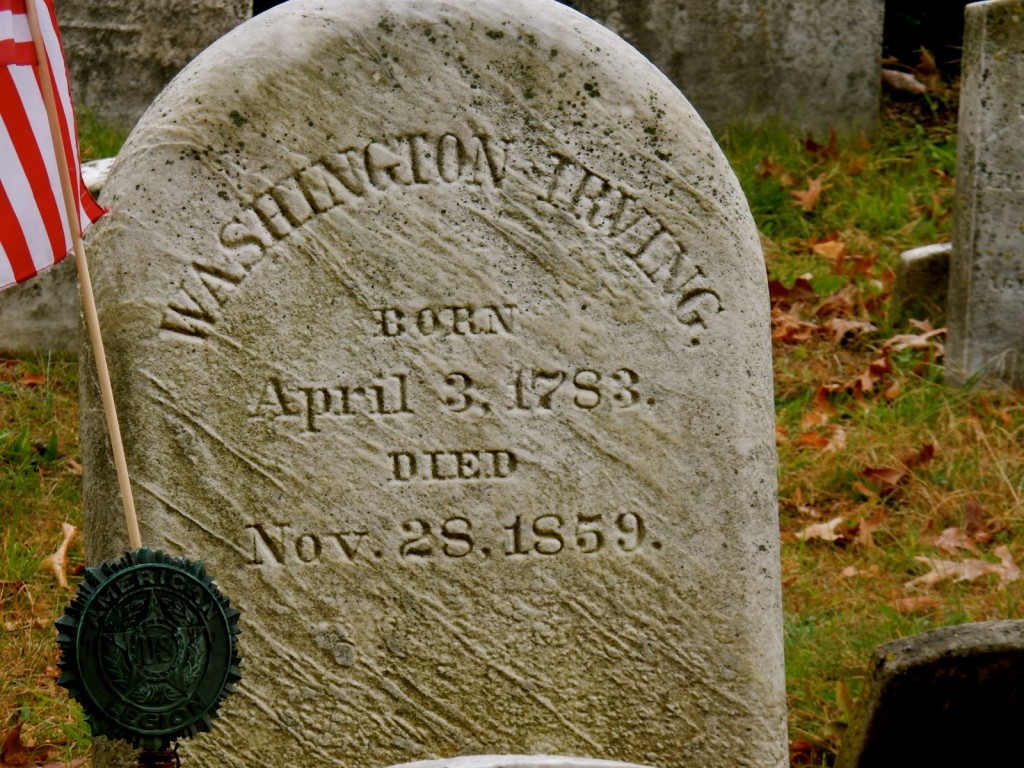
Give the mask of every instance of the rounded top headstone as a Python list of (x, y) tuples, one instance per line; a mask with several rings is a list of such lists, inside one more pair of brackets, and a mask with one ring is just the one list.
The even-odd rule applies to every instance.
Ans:
[[(246, 615), (246, 696), (228, 700), (214, 731), (187, 745), (190, 756), (209, 766), (272, 763), (383, 765), (470, 752), (571, 754), (655, 765), (780, 766), (786, 758), (772, 390), (766, 275), (755, 228), (735, 177), (707, 129), (669, 81), (627, 44), (585, 17), (548, 0), (322, 2), (295, 0), (257, 17), (208, 49), (167, 88), (130, 136), (104, 189), (111, 214), (91, 231), (96, 290), (145, 540), (168, 551), (199, 551)], [(83, 409), (90, 558), (118, 545), (117, 487), (103, 450), (97, 399), (87, 393)]]

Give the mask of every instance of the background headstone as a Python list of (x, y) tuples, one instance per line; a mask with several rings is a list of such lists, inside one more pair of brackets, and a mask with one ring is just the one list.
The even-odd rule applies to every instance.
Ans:
[(659, 0), (572, 0), (569, 4), (623, 36), (671, 78), (716, 133), (741, 120), (757, 123), (780, 121), (812, 132), (835, 128), (842, 132), (870, 131), (877, 123), (880, 105), (880, 67), (885, 0)]
[(1020, 762), (1020, 744), (1016, 737), (1024, 701), (1024, 621), (1004, 620), (942, 628), (881, 645), (875, 650), (864, 690), (838, 756), (837, 768), (903, 768), (911, 764), (936, 768), (961, 768), (968, 765), (1013, 765)]
[(936, 319), (944, 316), (946, 309), (950, 256), (952, 249), (951, 243), (937, 243), (908, 250), (901, 253), (893, 286), (890, 315), (894, 323), (907, 319)]
[(87, 107), (112, 126), (130, 128), (174, 75), (208, 45), (252, 15), (252, 0), (54, 0), (71, 79), (72, 91), (77, 107)]
[(1019, 0), (996, 0), (968, 5), (966, 12), (962, 86), (960, 96), (954, 236), (949, 288), (947, 360), (947, 380), (959, 385), (979, 373), (986, 383), (1024, 387), (1024, 3)]
[[(0, 354), (7, 355), (73, 355), (78, 349), (78, 329), (81, 301), (75, 260), (73, 252), (59, 263), (23, 284), (12, 286), (0, 293)], [(109, 158), (84, 164), (82, 169), (83, 179), (90, 192), (95, 196), (99, 194), (113, 161)]]
[[(570, 754), (664, 766), (781, 768), (787, 762), (767, 278), (754, 223), (729, 165), (700, 119), (667, 79), (619, 38), (581, 15), (548, 0), (320, 2), (298, 0), (263, 13), (209, 48), (166, 89), (129, 138), (104, 189), (111, 212), (92, 233), (96, 292), (146, 545), (202, 559), (241, 614), (244, 681), (209, 734), (183, 746), (197, 766), (375, 766), (468, 753)], [(91, 561), (117, 555), (125, 539), (96, 394), (84, 380), (83, 413), (87, 548)]]

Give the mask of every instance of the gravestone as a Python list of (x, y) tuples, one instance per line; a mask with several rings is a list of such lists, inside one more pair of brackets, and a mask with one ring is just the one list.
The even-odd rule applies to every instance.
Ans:
[(959, 385), (976, 376), (988, 383), (1024, 387), (1024, 174), (1024, 1), (995, 0), (968, 5), (965, 12), (965, 33), (959, 124), (953, 256), (951, 260), (948, 309), (947, 380)]
[(570, 0), (572, 6), (598, 20), (633, 44), (674, 81), (716, 133), (742, 120), (757, 123), (780, 121), (812, 132), (835, 128), (842, 132), (870, 131), (877, 125), (881, 91), (880, 69), (885, 0), (761, 0), (757, 2), (722, 0)]
[(111, 125), (128, 128), (133, 125), (160, 91), (181, 68), (212, 42), (252, 15), (252, 0), (54, 0), (76, 105), (87, 107)]
[[(95, 286), (146, 546), (200, 559), (241, 613), (243, 680), (211, 732), (182, 747), (198, 766), (370, 766), (480, 752), (569, 754), (663, 766), (783, 766), (786, 750), (772, 388), (766, 276), (755, 227), (735, 178), (708, 130), (667, 78), (613, 34), (572, 10), (545, 0), (323, 2), (300, 0), (269, 10), (210, 47), (169, 86), (132, 133), (104, 190), (112, 212), (93, 231)], [(88, 556), (93, 561), (115, 556), (126, 544), (96, 395), (87, 381), (82, 402)]]
[(949, 278), (949, 266), (952, 243), (938, 243), (919, 247), (902, 252), (897, 267), (890, 304), (890, 316), (894, 323), (907, 319), (924, 319), (941, 317), (945, 311)]
[(875, 650), (855, 716), (846, 733), (836, 768), (899, 768), (910, 765), (925, 765), (935, 768), (960, 768), (966, 765), (1014, 765), (1021, 757), (1016, 735), (1024, 699), (1024, 620), (1001, 620), (941, 628), (881, 645)]
[[(70, 254), (63, 260), (27, 282), (9, 287), (0, 293), (0, 326), (3, 330), (0, 340), (0, 355), (46, 355), (73, 356), (77, 350), (80, 307), (80, 292), (74, 255)], [(82, 177), (91, 194), (98, 195), (113, 162), (112, 158), (82, 164)]]

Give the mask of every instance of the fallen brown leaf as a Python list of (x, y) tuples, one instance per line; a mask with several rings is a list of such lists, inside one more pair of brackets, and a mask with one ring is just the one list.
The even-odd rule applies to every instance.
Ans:
[(960, 561), (941, 560), (919, 555), (915, 559), (928, 565), (932, 571), (907, 582), (903, 585), (908, 588), (919, 586), (932, 586), (948, 578), (952, 578), (956, 581), (972, 581), (984, 575), (995, 574), (999, 577), (999, 587), (1003, 588), (1009, 583), (1020, 578), (1020, 571), (1006, 546), (1002, 545), (992, 551), (1000, 560), (999, 564), (977, 559), (971, 559)]
[(34, 387), (46, 383), (47, 379), (44, 373), (30, 372), (26, 372), (23, 376), (20, 382), (23, 386), (30, 387)]
[(857, 288), (853, 283), (849, 283), (840, 290), (827, 298), (818, 308), (815, 313), (816, 317), (848, 316), (853, 313), (856, 307), (856, 296)]
[(921, 448), (915, 451), (899, 455), (899, 459), (910, 471), (928, 462), (934, 457), (935, 449), (934, 444), (922, 444)]
[(887, 350), (883, 348), (883, 355), (869, 363), (868, 367), (857, 376), (845, 384), (844, 388), (856, 397), (858, 394), (870, 392), (885, 376), (892, 371), (892, 364)]
[(870, 499), (878, 498), (879, 494), (862, 482), (858, 480), (851, 484), (853, 488), (866, 497)]
[(913, 325), (924, 331), (919, 334), (899, 334), (892, 337), (884, 343), (883, 348), (898, 352), (908, 349), (921, 350), (934, 349), (940, 356), (944, 356), (944, 346), (937, 339), (947, 334), (947, 328), (933, 328), (930, 323), (923, 323), (919, 321), (910, 321)]
[(810, 339), (818, 328), (816, 324), (804, 321), (794, 314), (785, 312), (777, 307), (771, 310), (772, 340), (787, 343), (801, 343)]
[(24, 744), (21, 737), (22, 724), (20, 720), (0, 737), (0, 766), (21, 766), (42, 763), (48, 760), (56, 753), (57, 749), (51, 745), (32, 746)]
[(837, 135), (837, 131), (833, 127), (830, 131), (828, 144), (823, 145), (818, 143), (811, 137), (806, 138), (804, 142), (804, 146), (807, 151), (823, 159), (836, 159), (839, 155)]
[(880, 506), (871, 517), (864, 518), (858, 523), (855, 540), (859, 545), (870, 548), (875, 546), (873, 534), (882, 528), (887, 516), (885, 508)]
[(836, 533), (835, 529), (844, 521), (844, 517), (837, 517), (827, 522), (811, 524), (801, 531), (795, 534), (796, 538), (805, 541), (809, 541), (815, 539), (820, 539), (824, 541), (835, 541), (843, 537), (841, 533)]
[(847, 336), (853, 336), (878, 331), (877, 327), (871, 323), (863, 321), (850, 320), (838, 317), (831, 317), (823, 324), (823, 328), (830, 332), (834, 343), (838, 345), (842, 343)]
[(892, 489), (899, 485), (908, 475), (909, 471), (905, 468), (899, 468), (881, 467), (873, 468), (869, 467), (862, 470), (862, 475), (867, 479), (878, 482), (883, 488), (883, 496), (887, 487)]
[(824, 184), (827, 175), (823, 173), (814, 178), (807, 177), (805, 182), (809, 185), (806, 190), (794, 190), (789, 192), (795, 199), (794, 203), (800, 207), (804, 212), (812, 212), (819, 202), (822, 195), (825, 190), (832, 187)]
[(44, 567), (48, 566), (52, 569), (60, 586), (66, 589), (70, 587), (67, 578), (67, 553), (69, 545), (77, 533), (77, 528), (71, 524), (62, 522), (63, 540), (53, 555), (46, 558), (41, 564)]
[(893, 608), (900, 613), (912, 613), (934, 609), (939, 607), (940, 603), (936, 598), (929, 596), (917, 596), (898, 599), (893, 603)]
[(796, 445), (811, 447), (820, 450), (824, 450), (830, 446), (831, 442), (826, 436), (816, 432), (804, 432), (795, 439)]
[(845, 251), (846, 246), (843, 242), (837, 239), (818, 242), (811, 244), (811, 250), (816, 254), (834, 262), (838, 261), (842, 256)]
[(991, 538), (991, 534), (990, 527), (985, 517), (983, 508), (976, 498), (971, 497), (966, 500), (964, 504), (964, 517), (966, 529), (969, 535), (980, 543), (987, 543)]
[(801, 275), (796, 280), (791, 288), (787, 288), (781, 281), (774, 279), (769, 282), (769, 294), (771, 306), (776, 307), (787, 308), (799, 303), (808, 303), (817, 301), (819, 297), (811, 284), (809, 275)]
[(934, 541), (935, 546), (950, 555), (956, 555), (959, 549), (965, 549), (972, 552), (978, 552), (977, 548), (974, 542), (966, 531), (958, 527), (951, 527), (945, 529)]

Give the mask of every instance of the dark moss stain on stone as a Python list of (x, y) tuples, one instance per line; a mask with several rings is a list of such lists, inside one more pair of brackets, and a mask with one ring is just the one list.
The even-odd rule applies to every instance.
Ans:
[(383, 15), (378, 22), (377, 26), (386, 33), (391, 34), (394, 30), (394, 25), (392, 21), (387, 17)]
[(591, 98), (597, 98), (601, 96), (598, 84), (595, 82), (588, 82), (583, 85), (584, 89)]
[(486, 33), (487, 36), (492, 39), (499, 39), (504, 37), (504, 32), (500, 30), (487, 30)]
[(250, 121), (237, 110), (233, 110), (229, 113), (229, 117), (236, 127), (241, 127)]

